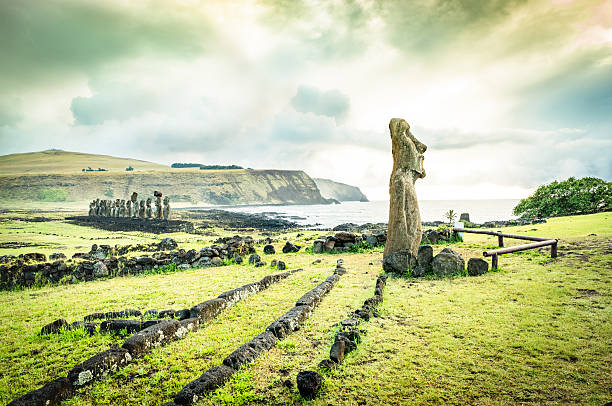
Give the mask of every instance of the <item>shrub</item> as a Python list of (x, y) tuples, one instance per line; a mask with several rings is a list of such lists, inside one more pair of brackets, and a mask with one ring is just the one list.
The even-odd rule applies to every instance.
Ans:
[(48, 202), (57, 202), (66, 201), (68, 194), (69, 193), (65, 190), (57, 188), (49, 188), (47, 189), (43, 189), (38, 192), (38, 200)]
[(593, 213), (612, 210), (612, 183), (597, 178), (589, 177), (578, 179), (572, 177), (564, 181), (560, 182), (555, 181), (549, 184), (540, 186), (532, 196), (522, 200), (513, 210), (514, 214), (526, 218), (535, 218), (568, 215)]

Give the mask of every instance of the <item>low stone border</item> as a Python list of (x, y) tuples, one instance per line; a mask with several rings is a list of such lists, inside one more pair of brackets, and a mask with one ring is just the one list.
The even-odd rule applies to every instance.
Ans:
[(270, 324), (264, 331), (237, 349), (225, 358), (222, 365), (212, 367), (198, 378), (185, 386), (175, 397), (173, 401), (165, 403), (164, 406), (188, 405), (194, 404), (202, 396), (220, 387), (242, 366), (252, 362), (261, 354), (276, 345), (277, 341), (282, 339), (292, 332), (297, 330), (302, 323), (310, 316), (313, 310), (327, 293), (332, 289), (346, 270), (341, 265), (343, 260), (339, 260), (339, 264), (335, 272), (319, 285), (302, 296), (293, 308)]
[(356, 349), (361, 340), (360, 331), (357, 327), (361, 320), (367, 321), (376, 314), (376, 309), (379, 304), (383, 302), (383, 292), (386, 285), (387, 275), (382, 275), (377, 278), (373, 297), (369, 298), (364, 302), (363, 306), (352, 313), (348, 319), (343, 320), (339, 323), (340, 329), (335, 335), (334, 342), (331, 347), (329, 359), (322, 360), (319, 365), (319, 369), (331, 369), (337, 364), (341, 364), (346, 354)]
[[(269, 287), (272, 284), (286, 278), (292, 274), (303, 270), (298, 269), (282, 273), (267, 276), (258, 282), (251, 283), (223, 293), (216, 298), (203, 302), (189, 309), (189, 318), (181, 320), (172, 319), (157, 321), (128, 338), (121, 347), (113, 347), (96, 355), (77, 365), (69, 371), (67, 377), (58, 378), (38, 389), (30, 392), (9, 403), (10, 406), (57, 405), (72, 396), (75, 390), (117, 369), (126, 365), (134, 358), (142, 356), (154, 348), (172, 341), (183, 338), (188, 332), (197, 330), (200, 324), (214, 318), (224, 309), (230, 307), (239, 301)], [(121, 320), (126, 323), (131, 320)], [(118, 319), (111, 322), (120, 322)], [(147, 321), (141, 324), (146, 325)]]

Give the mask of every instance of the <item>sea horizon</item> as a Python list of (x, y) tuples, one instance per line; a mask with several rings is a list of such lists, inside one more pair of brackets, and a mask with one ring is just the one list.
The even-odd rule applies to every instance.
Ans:
[[(262, 214), (272, 218), (280, 218), (292, 221), (304, 226), (333, 227), (345, 223), (363, 224), (368, 223), (384, 223), (388, 221), (389, 200), (376, 200), (368, 202), (342, 202), (338, 204), (292, 205), (281, 205), (199, 206), (185, 207), (185, 209), (200, 210), (219, 209), (243, 213)], [(480, 199), (458, 200), (435, 200), (419, 200), (419, 205), (422, 221), (426, 222), (441, 221), (447, 221), (443, 214), (452, 209), (457, 215), (457, 221), (461, 213), (469, 213), (471, 222), (480, 223), (487, 221), (499, 221), (517, 218), (511, 211), (521, 199)]]

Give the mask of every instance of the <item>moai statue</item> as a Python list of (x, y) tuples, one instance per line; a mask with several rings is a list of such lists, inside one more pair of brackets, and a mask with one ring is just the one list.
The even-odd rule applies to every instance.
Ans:
[(111, 204), (110, 200), (104, 200), (105, 204), (105, 215), (106, 217), (110, 217), (111, 211)]
[(121, 201), (120, 199), (116, 199), (115, 202), (115, 211), (114, 216), (116, 217), (120, 217), (121, 213), (120, 211), (121, 207)]
[(126, 201), (123, 199), (121, 199), (120, 204), (120, 212), (119, 216), (121, 217), (125, 217), (126, 215)]
[(130, 200), (129, 199), (126, 203), (126, 213), (127, 217), (132, 217), (132, 201)]
[(133, 216), (134, 218), (138, 217), (138, 198), (137, 200), (138, 194), (135, 192), (133, 192), (130, 199), (132, 203), (133, 211)]
[(94, 210), (95, 216), (99, 216), (100, 214), (100, 200), (99, 198), (95, 200), (95, 206)]
[(145, 218), (145, 202), (144, 200), (140, 200), (138, 213), (138, 217), (143, 218)]
[(166, 196), (163, 200), (163, 218), (166, 220), (168, 220), (170, 213), (170, 209), (169, 198)]
[(146, 203), (146, 218), (152, 218), (152, 209), (151, 205), (152, 201), (151, 198), (147, 198)]
[(155, 213), (154, 217), (157, 219), (161, 219), (162, 217), (162, 201), (161, 196), (156, 196), (155, 201)]
[(116, 202), (114, 201), (110, 201), (110, 217), (115, 217), (116, 211)]
[(390, 205), (387, 239), (383, 256), (383, 269), (388, 272), (405, 273), (410, 272), (416, 268), (416, 259), (422, 235), (420, 211), (414, 185), (417, 179), (424, 178), (423, 155), (427, 148), (424, 144), (417, 140), (411, 132), (409, 124), (403, 119), (393, 118), (389, 125), (392, 143), (393, 167), (389, 185)]
[(89, 203), (89, 214), (88, 214), (90, 217), (95, 215), (95, 200)]

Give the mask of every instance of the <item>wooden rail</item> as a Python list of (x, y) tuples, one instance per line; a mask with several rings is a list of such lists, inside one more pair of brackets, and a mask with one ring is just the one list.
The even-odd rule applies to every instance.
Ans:
[(499, 247), (504, 247), (504, 237), (509, 238), (526, 240), (537, 242), (503, 248), (483, 252), (484, 257), (492, 256), (492, 268), (494, 269), (498, 268), (498, 256), (503, 254), (516, 252), (546, 246), (551, 246), (551, 258), (557, 258), (557, 248), (558, 240), (548, 238), (507, 234), (499, 232), (483, 230), (479, 230), (460, 228), (453, 228), (453, 232), (460, 232), (498, 236), (498, 243)]

